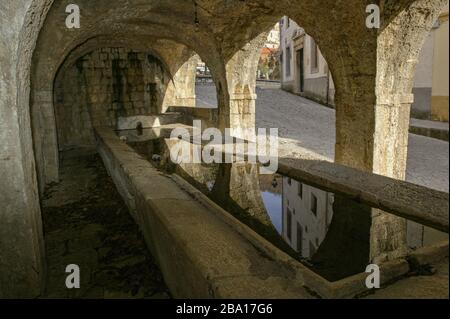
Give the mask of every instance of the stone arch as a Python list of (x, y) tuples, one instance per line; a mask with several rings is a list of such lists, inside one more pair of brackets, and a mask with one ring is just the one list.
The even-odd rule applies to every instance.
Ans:
[[(98, 48), (107, 47), (125, 47), (150, 53), (158, 58), (169, 72), (170, 79), (158, 113), (164, 113), (174, 106), (186, 106), (191, 107), (195, 106), (195, 70), (198, 57), (193, 51), (184, 45), (173, 41), (161, 39), (153, 39), (145, 37), (139, 37), (132, 42), (124, 37), (115, 37), (103, 36), (92, 38), (73, 49), (67, 55), (60, 57), (50, 68), (55, 72), (48, 72), (49, 65), (45, 63), (45, 67), (39, 67), (35, 69), (33, 81), (40, 83), (40, 87), (32, 90), (32, 97), (35, 97), (32, 104), (32, 109), (35, 113), (35, 148), (38, 155), (38, 171), (41, 181), (40, 186), (42, 191), (47, 183), (58, 180), (59, 170), (59, 151), (56, 133), (57, 127), (54, 116), (54, 83), (58, 76), (64, 73), (67, 67), (74, 64), (79, 58)], [(40, 130), (41, 127), (47, 127), (45, 131)], [(41, 86), (46, 85), (46, 90)], [(213, 69), (213, 75), (217, 76)], [(41, 114), (47, 114), (44, 118)]]
[[(378, 126), (376, 128), (380, 133), (375, 140), (375, 157), (380, 160), (374, 162), (374, 171), (379, 174), (391, 176), (400, 179), (405, 179), (405, 171), (407, 154), (410, 108), (414, 98), (412, 90), (416, 68), (421, 50), (426, 38), (444, 6), (448, 1), (444, 0), (434, 1), (416, 0), (389, 20), (380, 31), (378, 37), (376, 91), (377, 99), (376, 114), (377, 118), (389, 118), (398, 120), (390, 123), (385, 121), (377, 121)], [(393, 141), (386, 147), (382, 147), (384, 141)], [(395, 161), (389, 161), (388, 158), (395, 158)], [(395, 137), (396, 141), (391, 138)]]
[[(396, 10), (391, 16), (385, 17), (386, 21), (378, 33), (377, 44), (377, 50), (376, 103), (374, 112), (375, 122), (373, 145), (373, 171), (378, 174), (384, 175), (403, 180), (406, 178), (406, 170), (411, 106), (414, 100), (412, 92), (415, 72), (420, 52), (427, 36), (447, 1), (416, 0), (412, 1)], [(374, 262), (406, 254), (406, 220), (375, 211), (372, 223), (371, 258)]]
[[(109, 45), (105, 44), (100, 46), (81, 48), (69, 56), (56, 74), (52, 89), (53, 93), (53, 98), (51, 106), (54, 110), (58, 141), (55, 147), (59, 152), (76, 148), (91, 150), (95, 149), (94, 127), (107, 126), (120, 129), (129, 128), (139, 116), (146, 116), (147, 124), (160, 120), (159, 114), (165, 113), (162, 109), (164, 100), (167, 94), (167, 87), (173, 79), (166, 63), (152, 50), (141, 49), (111, 41)], [(129, 120), (124, 119), (131, 116)]]
[[(190, 54), (185, 47), (177, 50), (177, 44), (173, 43), (167, 44), (168, 48), (164, 50), (156, 50), (150, 45), (151, 41), (143, 42), (148, 44), (140, 44), (136, 40), (135, 43), (118, 38), (113, 39), (106, 37), (92, 38), (82, 44), (71, 51), (55, 60), (50, 65), (48, 62), (40, 63), (38, 58), (35, 59), (35, 67), (32, 74), (32, 81), (31, 104), (35, 151), (37, 159), (40, 187), (42, 192), (47, 183), (51, 182), (58, 181), (59, 169), (59, 155), (57, 135), (57, 130), (54, 109), (54, 86), (55, 80), (59, 74), (63, 73), (67, 67), (73, 64), (78, 58), (91, 52), (97, 48), (116, 46), (124, 46), (151, 53), (158, 57), (163, 64), (169, 71), (171, 79), (173, 78), (171, 74), (179, 67), (177, 59), (182, 59), (186, 57)], [(172, 53), (171, 68), (166, 61), (167, 52), (172, 50), (177, 53)]]
[(256, 77), (261, 48), (265, 42), (268, 32), (263, 32), (244, 46), (231, 57), (226, 64), (226, 69), (229, 104), (229, 108), (226, 113), (224, 111), (221, 115), (226, 117), (222, 119), (222, 125), (233, 130), (232, 135), (245, 138), (245, 134), (252, 134), (256, 126), (256, 121), (255, 117), (256, 109)]

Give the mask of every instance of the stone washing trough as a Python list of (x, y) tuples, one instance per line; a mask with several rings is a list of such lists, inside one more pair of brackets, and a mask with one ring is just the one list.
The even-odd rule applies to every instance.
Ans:
[[(283, 252), (217, 205), (201, 192), (175, 174), (169, 175), (156, 169), (152, 164), (139, 155), (110, 128), (96, 128), (97, 149), (105, 165), (143, 234), (150, 251), (157, 261), (172, 295), (177, 298), (299, 298), (351, 298), (367, 291), (365, 283), (368, 274), (362, 273), (334, 282), (328, 281)], [(442, 244), (418, 250), (408, 257), (380, 264), (382, 285), (408, 273), (417, 267), (448, 255), (448, 241)]]

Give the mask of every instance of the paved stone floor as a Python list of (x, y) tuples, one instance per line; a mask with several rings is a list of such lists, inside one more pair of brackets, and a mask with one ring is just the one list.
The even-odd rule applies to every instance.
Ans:
[[(147, 298), (164, 299), (170, 297), (160, 272), (148, 250), (136, 224), (130, 216), (128, 210), (107, 173), (99, 156), (95, 155), (86, 155), (81, 157), (64, 159), (62, 167), (62, 181), (48, 188), (43, 203), (43, 215), (48, 271), (47, 278), (47, 292), (43, 298), (87, 298), (91, 299), (112, 298)], [(68, 264), (76, 264), (80, 267), (81, 277), (81, 289), (68, 290), (65, 285), (66, 276), (65, 269)]]
[[(333, 161), (335, 140), (335, 111), (302, 97), (277, 89), (267, 89), (257, 88), (258, 96), (256, 110), (257, 126), (265, 128), (279, 128), (280, 140), (280, 156), (298, 156), (323, 159)], [(410, 134), (407, 170), (407, 181), (447, 192), (449, 191), (449, 143), (444, 141), (417, 135)], [(200, 85), (197, 89), (197, 97), (201, 104), (217, 105), (215, 87), (213, 86)]]

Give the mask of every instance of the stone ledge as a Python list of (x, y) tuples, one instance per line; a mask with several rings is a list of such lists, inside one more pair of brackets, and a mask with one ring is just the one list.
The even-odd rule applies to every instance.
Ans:
[[(229, 215), (218, 207), (204, 204), (207, 199), (199, 202), (200, 192), (196, 191), (191, 192), (181, 188), (175, 180), (158, 171), (149, 163), (144, 160), (117, 137), (112, 130), (105, 128), (96, 128), (96, 134), (98, 150), (108, 170), (144, 234), (147, 244), (160, 267), (168, 286), (175, 297), (202, 298), (242, 298), (252, 296), (263, 298), (312, 298), (304, 287), (297, 267), (292, 266), (296, 262), (289, 257), (277, 258), (285, 254), (281, 252), (273, 255), (265, 253), (268, 245), (271, 251), (277, 249), (236, 220), (228, 216), (218, 219), (218, 215)], [(252, 243), (245, 238), (253, 237)]]
[[(330, 282), (310, 270), (275, 247), (248, 227), (237, 220), (183, 179), (176, 175), (166, 175), (154, 168), (150, 163), (143, 159), (117, 137), (113, 131), (107, 128), (97, 128), (96, 133), (99, 151), (120, 192), (133, 211), (133, 216), (141, 228), (149, 248), (159, 264), (168, 286), (175, 297), (202, 298), (313, 298), (319, 296), (323, 298), (351, 298), (367, 292), (365, 285), (366, 273), (362, 273), (334, 282)], [(441, 253), (441, 248), (428, 248), (416, 252), (406, 259), (399, 259), (380, 264), (383, 285), (387, 285), (391, 282), (407, 274), (412, 270), (410, 261), (416, 259), (421, 263)], [(354, 190), (362, 187), (356, 187), (345, 179), (345, 194), (350, 193), (354, 199), (361, 195)], [(323, 174), (318, 174), (322, 188), (325, 180)], [(317, 169), (317, 161), (312, 161), (316, 163), (306, 170), (311, 174), (311, 168)], [(302, 170), (290, 172), (306, 172), (303, 165)], [(312, 291), (318, 295), (313, 295), (308, 291)], [(334, 188), (333, 183), (327, 188)], [(337, 177), (342, 178), (342, 172)], [(432, 251), (427, 254), (427, 249)], [(334, 165), (330, 163), (322, 165)]]
[(417, 125), (411, 125), (409, 131), (410, 133), (423, 136), (438, 139), (444, 141), (449, 141), (449, 131), (447, 128), (447, 130), (436, 128), (430, 128), (424, 127)]
[(279, 173), (304, 182), (327, 191), (343, 195), (356, 201), (384, 211), (419, 223), (444, 232), (449, 233), (449, 194), (407, 182), (357, 170), (349, 167), (325, 161), (302, 159), (281, 158), (279, 162)]

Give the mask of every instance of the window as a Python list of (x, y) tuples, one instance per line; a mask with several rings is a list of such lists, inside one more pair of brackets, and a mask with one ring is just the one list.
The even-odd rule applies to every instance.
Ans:
[(303, 197), (303, 185), (300, 181), (298, 184), (298, 195), (301, 200)]
[(318, 200), (316, 196), (312, 193), (311, 194), (311, 202), (310, 209), (312, 213), (316, 216), (317, 216), (317, 212)]
[(297, 225), (297, 252), (299, 252), (301, 254), (303, 250), (303, 233), (302, 224), (301, 226), (298, 222)]
[(287, 224), (286, 235), (289, 241), (293, 240), (292, 239), (292, 214), (290, 210), (288, 208), (287, 211)]
[(288, 178), (288, 181), (287, 181), (290, 186), (292, 183), (292, 179), (290, 178)]
[(287, 28), (291, 27), (290, 26), (290, 18), (289, 17), (285, 17), (287, 18)]
[(286, 76), (289, 77), (291, 76), (291, 62), (292, 58), (291, 49), (292, 48), (288, 47), (286, 49)]
[(314, 40), (314, 39), (311, 38), (311, 73), (315, 73), (318, 72), (318, 51), (318, 47)]

